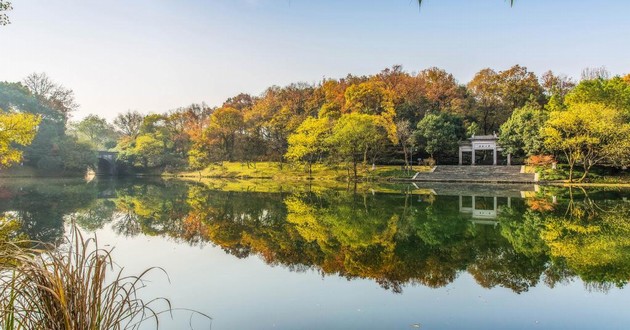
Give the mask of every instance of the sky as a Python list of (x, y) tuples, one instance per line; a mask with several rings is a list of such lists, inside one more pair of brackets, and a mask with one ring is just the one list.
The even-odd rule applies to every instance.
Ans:
[(415, 0), (318, 0), (108, 0), (12, 0), (14, 10), (8, 13), (12, 23), (0, 28), (0, 81), (20, 81), (32, 72), (46, 72), (54, 81), (74, 90), (80, 109), (73, 114), (73, 119), (78, 120), (92, 113), (112, 120), (120, 111), (137, 110), (143, 113), (161, 112), (199, 102), (219, 107), (225, 99), (243, 92), (258, 96), (270, 85), (282, 86), (295, 82), (319, 83), (323, 78), (339, 78), (351, 73), (357, 75), (374, 74), (397, 63), (411, 73), (431, 67), (439, 67), (453, 74), (459, 82), (465, 84), (480, 70), (488, 67), (502, 71), (518, 63), (539, 75), (548, 70), (578, 78), (583, 68), (604, 66), (613, 74), (630, 73), (630, 0), (516, 0), (513, 8), (505, 0), (424, 0), (420, 9)]

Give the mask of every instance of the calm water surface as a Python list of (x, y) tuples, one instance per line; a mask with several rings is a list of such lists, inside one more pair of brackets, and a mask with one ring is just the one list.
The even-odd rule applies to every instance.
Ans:
[[(14, 233), (49, 242), (60, 242), (72, 218), (87, 232), (96, 232), (101, 245), (113, 248), (117, 263), (133, 274), (152, 266), (165, 267), (170, 280), (155, 272), (143, 294), (148, 297), (165, 296), (176, 306), (195, 309), (213, 316), (212, 324), (200, 318), (192, 318), (196, 329), (321, 329), (386, 329), (537, 328), (626, 329), (630, 323), (630, 293), (627, 288), (630, 275), (630, 191), (617, 189), (593, 190), (519, 186), (476, 186), (444, 185), (330, 188), (302, 186), (269, 187), (262, 182), (211, 184), (153, 181), (102, 180), (88, 183), (78, 180), (0, 180), (0, 209), (6, 222), (17, 224)], [(190, 314), (181, 310), (173, 319), (163, 318), (162, 329), (188, 328)]]

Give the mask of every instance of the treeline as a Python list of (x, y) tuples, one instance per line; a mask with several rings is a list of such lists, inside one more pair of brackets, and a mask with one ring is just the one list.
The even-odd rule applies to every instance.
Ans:
[[(585, 70), (579, 83), (550, 71), (539, 77), (522, 66), (517, 65), (503, 71), (483, 69), (466, 85), (461, 84), (449, 73), (435, 67), (415, 74), (396, 66), (369, 76), (349, 75), (341, 79), (326, 79), (317, 84), (296, 83), (283, 87), (272, 86), (258, 97), (243, 93), (227, 99), (220, 108), (197, 103), (161, 114), (143, 115), (132, 110), (119, 115), (112, 125), (94, 114), (77, 123), (67, 123), (67, 113), (73, 105), (55, 102), (55, 97), (32, 88), (32, 83), (2, 84), (0, 88), (20, 91), (25, 99), (34, 99), (47, 106), (29, 111), (50, 112), (49, 119), (44, 118), (41, 126), (56, 124), (56, 131), (77, 146), (89, 145), (93, 149), (112, 149), (120, 152), (120, 159), (136, 171), (151, 169), (170, 170), (203, 168), (214, 162), (239, 161), (251, 165), (259, 161), (277, 161), (280, 166), (287, 161), (304, 163), (309, 168), (314, 163), (346, 164), (356, 173), (357, 166), (371, 164), (397, 164), (409, 166), (412, 159), (431, 157), (430, 161), (450, 162), (456, 154), (458, 141), (475, 134), (479, 135), (498, 134), (506, 151), (518, 157), (548, 155), (572, 166), (583, 165), (585, 174), (593, 166), (601, 163), (623, 167), (628, 164), (630, 152), (630, 76), (611, 78), (604, 69)], [(51, 156), (26, 152), (27, 161), (48, 164)], [(71, 168), (64, 161), (63, 144), (50, 149), (61, 157), (55, 164)], [(40, 141), (52, 142), (56, 139), (38, 137), (46, 131), (41, 128), (33, 147)], [(23, 108), (11, 102), (8, 107), (1, 93), (2, 108)], [(83, 166), (84, 160), (79, 153), (71, 155)]]

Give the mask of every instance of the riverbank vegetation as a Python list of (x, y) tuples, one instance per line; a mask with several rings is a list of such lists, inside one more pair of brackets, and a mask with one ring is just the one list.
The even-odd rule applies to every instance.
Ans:
[(293, 169), (302, 168), (307, 177), (330, 176), (340, 168), (355, 180), (379, 166), (392, 165), (408, 170), (414, 164), (451, 164), (456, 162), (457, 142), (473, 135), (497, 135), (506, 152), (537, 167), (536, 159), (550, 156), (553, 161), (568, 165), (569, 171), (561, 179), (584, 181), (594, 177), (588, 175), (596, 168), (626, 169), (630, 162), (630, 75), (610, 77), (605, 68), (585, 70), (579, 82), (550, 71), (539, 77), (524, 67), (517, 65), (502, 71), (482, 69), (466, 84), (459, 83), (451, 74), (437, 67), (414, 73), (407, 72), (397, 65), (370, 76), (349, 75), (339, 79), (326, 79), (316, 84), (297, 83), (282, 87), (272, 86), (257, 96), (242, 93), (228, 99), (219, 107), (195, 104), (159, 114), (144, 115), (134, 111), (121, 112), (112, 123), (94, 114), (76, 123), (68, 115), (77, 107), (71, 90), (52, 82), (45, 74), (33, 74), (21, 83), (0, 83), (0, 107), (9, 111), (39, 115), (42, 119), (32, 145), (24, 148), (24, 163), (49, 172), (76, 173), (97, 165), (95, 150), (117, 151), (121, 173), (195, 173), (221, 177), (227, 174), (217, 172), (224, 162), (244, 164), (248, 170), (239, 170), (239, 176), (274, 176), (260, 173), (261, 162), (273, 162), (281, 169), (291, 163)]

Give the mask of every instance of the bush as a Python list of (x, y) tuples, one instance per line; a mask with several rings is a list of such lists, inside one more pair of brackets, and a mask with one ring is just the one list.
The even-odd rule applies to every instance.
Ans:
[(556, 162), (555, 158), (553, 156), (549, 155), (532, 155), (526, 159), (526, 163), (527, 165), (536, 166), (548, 166)]

